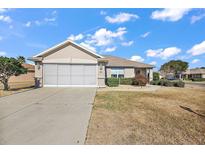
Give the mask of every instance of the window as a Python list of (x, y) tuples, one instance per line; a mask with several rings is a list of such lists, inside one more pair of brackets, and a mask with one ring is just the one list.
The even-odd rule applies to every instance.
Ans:
[(111, 77), (118, 78), (124, 78), (124, 69), (122, 68), (112, 68), (111, 71)]

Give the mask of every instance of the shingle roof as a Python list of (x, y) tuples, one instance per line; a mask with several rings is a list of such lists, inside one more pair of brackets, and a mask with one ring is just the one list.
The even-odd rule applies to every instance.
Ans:
[(205, 74), (205, 69), (202, 69), (197, 68), (193, 69), (189, 69), (182, 73), (185, 74)]
[(152, 65), (139, 62), (128, 60), (124, 58), (113, 56), (103, 55), (104, 58), (100, 58), (100, 60), (107, 60), (108, 62), (107, 66), (110, 67), (129, 67), (144, 68), (153, 68), (154, 66)]

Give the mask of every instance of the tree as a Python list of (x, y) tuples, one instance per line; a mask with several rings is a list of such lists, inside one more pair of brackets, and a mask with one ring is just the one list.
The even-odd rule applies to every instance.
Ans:
[[(17, 58), (17, 59), (11, 57), (11, 58), (1, 56), (0, 59), (0, 81), (4, 86), (4, 90), (8, 90), (9, 89), (8, 82), (9, 78), (14, 75), (17, 76), (21, 74), (23, 74), (27, 72), (27, 69), (22, 66), (23, 62), (24, 64), (25, 58), (21, 56), (21, 58)], [(24, 58), (24, 62), (23, 60)]]
[(179, 60), (172, 60), (166, 63), (161, 66), (160, 71), (166, 72), (165, 73), (165, 74), (169, 73), (173, 73), (175, 77), (180, 74), (184, 71), (186, 71), (188, 67), (188, 62), (186, 62)]
[(153, 80), (155, 81), (159, 80), (159, 73), (157, 72), (153, 72)]
[(17, 59), (19, 62), (23, 64), (24, 62), (25, 64), (25, 57), (21, 56), (18, 56)]

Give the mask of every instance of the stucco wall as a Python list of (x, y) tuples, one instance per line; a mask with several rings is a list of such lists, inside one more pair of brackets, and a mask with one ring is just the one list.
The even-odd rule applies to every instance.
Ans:
[(94, 57), (85, 52), (81, 49), (77, 47), (70, 45), (66, 46), (65, 46), (59, 49), (55, 52), (53, 52), (50, 54), (44, 57), (44, 60), (59, 59), (84, 59), (93, 60), (97, 61), (98, 60)]
[(135, 75), (134, 68), (125, 68), (124, 71), (124, 77), (127, 78), (131, 78), (135, 77)]
[(42, 80), (43, 76), (43, 66), (41, 62), (35, 62), (35, 86), (38, 87), (42, 87), (43, 83), (43, 78)]
[(102, 62), (98, 64), (98, 86), (101, 87), (105, 87), (105, 65), (107, 64)]

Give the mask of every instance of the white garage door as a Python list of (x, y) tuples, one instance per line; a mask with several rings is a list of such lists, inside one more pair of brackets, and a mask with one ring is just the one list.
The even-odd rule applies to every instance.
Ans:
[(67, 64), (44, 64), (44, 70), (43, 68), (44, 76), (44, 86), (86, 86), (96, 86), (96, 65), (89, 65), (91, 64), (85, 65), (77, 65), (71, 64), (73, 65)]

